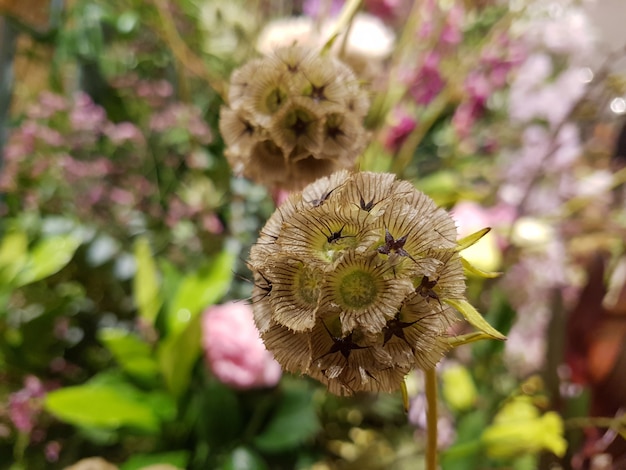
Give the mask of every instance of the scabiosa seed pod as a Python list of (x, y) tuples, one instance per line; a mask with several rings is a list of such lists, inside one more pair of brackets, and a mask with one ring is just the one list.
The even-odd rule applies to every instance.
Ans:
[(308, 48), (295, 45), (277, 49), (272, 56), (252, 60), (233, 72), (228, 95), (229, 104), (221, 109), (219, 127), (227, 147), (225, 154), (235, 172), (269, 187), (297, 190), (318, 178), (352, 166), (366, 144), (366, 134), (362, 122), (369, 107), (369, 100), (353, 72), (338, 59), (320, 54)]
[(249, 265), (255, 280), (252, 298), (255, 321), (267, 348), (286, 371), (310, 375), (325, 384), (335, 394), (348, 395), (358, 391), (393, 391), (400, 388), (407, 373), (414, 368), (431, 369), (452, 345), (448, 334), (449, 326), (458, 319), (455, 308), (485, 334), (498, 337), (483, 320), (476, 320), (472, 309), (465, 299), (465, 264), (460, 255), (455, 224), (450, 215), (408, 182), (396, 180), (395, 175), (342, 170), (316, 181), (288, 198), (268, 220), (250, 254)]

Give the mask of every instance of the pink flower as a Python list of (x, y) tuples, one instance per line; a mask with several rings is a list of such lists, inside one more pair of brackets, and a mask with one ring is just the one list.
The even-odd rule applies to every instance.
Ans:
[(443, 88), (445, 84), (439, 70), (440, 59), (439, 54), (433, 52), (429, 52), (424, 59), (423, 65), (417, 73), (413, 82), (410, 87), (410, 91), (417, 104), (428, 105), (440, 92)]
[(245, 389), (275, 386), (281, 378), (282, 372), (280, 366), (274, 359), (271, 353), (266, 350), (254, 323), (251, 305), (241, 302), (230, 302), (225, 304), (210, 307), (204, 312), (202, 322), (202, 342), (205, 353), (205, 357), (214, 375), (223, 383), (238, 389)]
[(416, 119), (400, 108), (399, 108), (394, 111), (392, 118), (393, 121), (386, 133), (384, 139), (384, 145), (386, 149), (392, 152), (397, 152), (402, 146), (410, 134), (415, 128), (417, 124)]
[(24, 388), (9, 395), (8, 405), (9, 417), (17, 430), (24, 433), (31, 433), (36, 424), (37, 419), (43, 407), (43, 398), (46, 394), (46, 390), (43, 384), (37, 377), (29, 375), (24, 380)]

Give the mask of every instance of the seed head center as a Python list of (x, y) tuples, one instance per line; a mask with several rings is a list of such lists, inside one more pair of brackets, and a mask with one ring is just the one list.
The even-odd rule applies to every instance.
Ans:
[(356, 309), (366, 307), (375, 301), (378, 291), (374, 277), (370, 273), (359, 270), (354, 270), (343, 277), (340, 284), (339, 293), (345, 306)]

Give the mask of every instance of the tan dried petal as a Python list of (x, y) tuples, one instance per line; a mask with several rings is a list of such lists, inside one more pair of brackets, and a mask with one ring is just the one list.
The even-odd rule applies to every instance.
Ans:
[(246, 95), (242, 101), (242, 108), (255, 116), (257, 122), (264, 126), (269, 125), (270, 119), (274, 115), (287, 104), (289, 97), (289, 84), (282, 72), (272, 67), (268, 64), (263, 64), (263, 66), (257, 68), (253, 83), (249, 85)]
[(395, 179), (395, 175), (390, 173), (382, 173), (360, 172), (354, 174), (341, 190), (341, 203), (348, 204), (358, 207), (359, 209), (368, 213), (377, 214), (382, 208), (381, 203), (388, 201)]
[(231, 109), (226, 107), (222, 107), (220, 113), (219, 128), (222, 136), (230, 151), (234, 154), (245, 154), (249, 153), (251, 149), (261, 138), (258, 131), (252, 122), (251, 116), (243, 112), (236, 112)]
[(268, 273), (272, 283), (272, 291), (269, 299), (273, 309), (272, 319), (277, 323), (297, 332), (311, 330), (315, 324), (316, 315), (319, 305), (320, 289), (323, 283), (323, 272), (317, 267), (311, 263), (305, 264), (287, 255), (282, 257), (274, 258), (268, 268)]
[(328, 176), (320, 178), (306, 187), (302, 192), (302, 200), (312, 208), (320, 206), (329, 200), (338, 189), (342, 187), (347, 180), (350, 174), (347, 170), (340, 170)]
[(246, 160), (243, 172), (245, 176), (253, 180), (260, 181), (269, 186), (273, 186), (287, 179), (289, 170), (285, 165), (285, 156), (280, 148), (271, 140), (263, 140), (254, 145), (250, 153), (250, 157)]
[(295, 373), (308, 373), (311, 362), (310, 334), (294, 332), (283, 326), (274, 323), (266, 332), (261, 335), (267, 349), (272, 352), (275, 358), (285, 370)]
[(323, 122), (319, 111), (312, 103), (300, 97), (295, 97), (287, 102), (273, 118), (269, 124), (269, 133), (277, 144), (288, 154), (297, 147), (314, 153), (320, 150), (323, 143)]
[(315, 59), (315, 51), (307, 47), (297, 46), (284, 47), (276, 49), (270, 59), (269, 63), (271, 67), (279, 71), (294, 75), (303, 73), (308, 63)]
[(255, 275), (255, 284), (252, 291), (251, 302), (253, 306), (253, 317), (258, 330), (261, 334), (267, 331), (271, 327), (272, 306), (269, 300), (269, 296), (271, 293), (271, 284), (261, 277), (258, 271)]
[(331, 392), (341, 395), (349, 395), (361, 391), (392, 391), (398, 388), (403, 377), (408, 370), (399, 372), (400, 381), (390, 380), (393, 375), (388, 372), (394, 368), (391, 357), (380, 347), (374, 344), (368, 344), (365, 336), (352, 332), (342, 337), (336, 316), (323, 318), (315, 327), (311, 335), (311, 351), (313, 358), (309, 373), (313, 377), (328, 385)]
[(412, 283), (406, 279), (396, 278), (393, 273), (393, 267), (386, 263), (379, 263), (375, 253), (369, 256), (360, 255), (353, 250), (349, 250), (339, 260), (326, 277), (326, 283), (322, 290), (322, 297), (320, 305), (322, 309), (327, 306), (341, 310), (340, 316), (343, 334), (358, 328), (371, 332), (380, 332), (388, 320), (394, 317), (405, 297), (414, 290)]
[(352, 164), (366, 143), (366, 135), (359, 120), (343, 111), (339, 112), (332, 112), (326, 115), (326, 117), (323, 128), (323, 144), (324, 152), (329, 155), (336, 155), (342, 158), (346, 159), (346, 164)]
[(377, 233), (362, 225), (350, 215), (349, 209), (333, 207), (328, 203), (293, 215), (284, 225), (279, 242), (283, 251), (307, 259), (320, 261), (324, 263), (331, 263), (341, 256), (347, 250), (364, 251), (377, 240)]
[(441, 264), (433, 274), (429, 276), (430, 283), (435, 282), (432, 291), (441, 299), (464, 299), (466, 288), (464, 271), (460, 256), (455, 250), (437, 250), (429, 253), (432, 258), (439, 260)]
[(233, 108), (238, 108), (249, 92), (249, 86), (254, 82), (257, 69), (263, 64), (263, 59), (253, 59), (233, 72), (230, 79), (230, 84), (228, 92), (228, 99), (229, 105)]
[(422, 369), (431, 368), (440, 360), (448, 349), (448, 344), (441, 339), (445, 337), (450, 326), (458, 318), (452, 308), (441, 304), (435, 300), (414, 293), (404, 303), (396, 318), (388, 322), (383, 332), (383, 347), (392, 357), (394, 361), (403, 364), (410, 363)]

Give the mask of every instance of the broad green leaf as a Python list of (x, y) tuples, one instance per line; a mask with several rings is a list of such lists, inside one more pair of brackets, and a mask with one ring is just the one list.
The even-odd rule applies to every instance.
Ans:
[(160, 295), (159, 277), (155, 262), (148, 241), (145, 237), (141, 237), (136, 241), (134, 249), (134, 254), (137, 267), (136, 273), (133, 282), (133, 290), (134, 300), (138, 310), (139, 316), (149, 325), (153, 326), (162, 303), (162, 299)]
[(233, 275), (233, 268), (236, 258), (235, 253), (225, 250), (218, 255), (205, 267), (192, 274), (185, 276), (180, 283), (177, 291), (167, 313), (167, 330), (170, 335), (182, 332), (193, 318), (199, 314), (202, 309), (215, 303), (222, 298), (230, 286)]
[(492, 229), (488, 227), (480, 230), (465, 237), (457, 241), (458, 246), (457, 247), (457, 251), (461, 251), (473, 245), (479, 241), (483, 237)]
[(151, 346), (135, 335), (123, 329), (117, 328), (106, 328), (99, 331), (98, 336), (100, 341), (106, 346), (122, 369), (130, 375), (143, 379), (150, 379), (155, 377), (158, 373), (158, 365), (152, 353)]
[(26, 233), (22, 231), (14, 231), (5, 234), (0, 244), (0, 287), (10, 285), (13, 280), (22, 269), (27, 260), (27, 256), (28, 242)]
[(488, 323), (482, 316), (470, 303), (465, 300), (453, 299), (441, 299), (446, 303), (459, 311), (470, 324), (493, 339), (504, 340), (507, 338), (499, 332)]
[(111, 429), (126, 427), (134, 428), (151, 433), (158, 433), (160, 425), (159, 418), (146, 394), (127, 384), (102, 383), (92, 382), (82, 385), (63, 388), (48, 393), (45, 403), (46, 409), (62, 421), (78, 426)]
[(168, 335), (165, 339), (160, 342), (158, 352), (158, 361), (160, 370), (169, 391), (176, 397), (180, 396), (187, 388), (190, 381), (193, 367), (200, 353), (200, 323), (201, 317), (197, 315), (186, 324), (185, 329), (174, 334)]
[(461, 257), (461, 261), (466, 275), (472, 275), (484, 278), (490, 279), (499, 277), (503, 273), (499, 272), (490, 272), (482, 270), (476, 267), (469, 262), (465, 258)]
[(291, 389), (286, 391), (264, 430), (254, 440), (254, 444), (261, 450), (267, 452), (280, 452), (294, 449), (308, 440), (313, 438), (320, 428), (318, 418), (313, 405), (311, 391), (304, 389)]
[(72, 235), (56, 235), (42, 239), (35, 245), (30, 253), (27, 265), (19, 274), (16, 279), (16, 284), (20, 287), (37, 281), (45, 278), (59, 271), (69, 263), (81, 242), (79, 238)]
[[(202, 388), (202, 392), (195, 395), (198, 405), (195, 412), (200, 416), (196, 425), (198, 438), (213, 448), (228, 448), (234, 442), (238, 442), (245, 429), (249, 416), (244, 416), (245, 412), (236, 392), (213, 377)], [(255, 413), (259, 415), (259, 410), (263, 408), (267, 397), (257, 393), (255, 400)], [(211, 419), (203, 418), (210, 415)]]
[(120, 466), (120, 470), (140, 470), (149, 466), (161, 464), (167, 464), (180, 469), (184, 469), (187, 468), (189, 457), (189, 451), (180, 450), (182, 451), (177, 451), (153, 454), (135, 454)]

